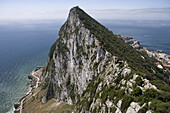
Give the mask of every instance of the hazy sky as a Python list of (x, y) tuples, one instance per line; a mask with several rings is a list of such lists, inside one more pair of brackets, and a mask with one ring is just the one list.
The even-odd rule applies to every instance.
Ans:
[(67, 17), (69, 9), (74, 6), (79, 6), (92, 15), (93, 17), (101, 19), (135, 19), (162, 20), (170, 20), (170, 0), (0, 0), (0, 20), (11, 20), (32, 19), (64, 19)]

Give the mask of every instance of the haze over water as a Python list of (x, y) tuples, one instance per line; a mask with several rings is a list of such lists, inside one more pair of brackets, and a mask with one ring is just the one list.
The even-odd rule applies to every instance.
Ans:
[(18, 101), (28, 90), (28, 74), (35, 69), (36, 69), (36, 66), (43, 66), (46, 64), (48, 53), (52, 44), (54, 43), (57, 38), (57, 33), (61, 23), (60, 21), (59, 25), (57, 22), (53, 23), (46, 23), (40, 24), (37, 20), (37, 24), (32, 24), (25, 22), (21, 24), (19, 23), (11, 23), (8, 25), (0, 25), (0, 113), (5, 113), (10, 110), (12, 109), (14, 103)]
[(128, 21), (122, 20), (121, 21), (119, 20), (101, 20), (101, 24), (102, 23), (108, 28), (116, 34), (126, 35), (131, 36), (135, 39), (139, 41), (142, 46), (152, 50), (162, 50), (166, 53), (170, 55), (170, 21), (150, 21), (140, 21), (130, 20), (132, 21), (126, 20)]
[[(4, 113), (12, 109), (13, 104), (19, 100), (28, 90), (28, 81), (27, 77), (30, 72), (35, 69), (38, 65), (42, 66), (46, 64), (48, 53), (50, 48), (57, 38), (57, 33), (59, 29), (63, 23), (63, 21), (41, 21), (43, 22), (38, 21), (30, 22), (28, 21), (20, 23), (13, 23), (0, 25), (0, 113)], [(101, 23), (111, 30), (116, 34), (128, 35), (139, 41), (140, 41), (141, 45), (150, 49), (156, 50), (160, 49), (169, 54), (170, 54), (170, 22), (166, 22), (159, 21), (155, 22), (151, 21), (143, 21), (139, 22), (135, 21), (117, 21), (113, 20), (109, 21), (104, 20), (100, 20)], [(166, 25), (161, 24), (166, 23)]]

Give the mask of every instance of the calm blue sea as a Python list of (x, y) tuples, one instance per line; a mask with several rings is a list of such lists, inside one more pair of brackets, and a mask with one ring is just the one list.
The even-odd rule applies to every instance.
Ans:
[[(39, 65), (41, 66), (46, 64), (48, 53), (50, 48), (57, 38), (57, 33), (60, 27), (63, 23), (63, 21), (36, 21), (32, 22), (28, 21), (21, 22), (6, 22), (0, 24), (0, 113), (5, 113), (13, 109), (13, 104), (19, 100), (28, 90), (28, 82), (27, 75)], [(100, 22), (115, 33), (118, 34), (127, 35), (131, 36), (135, 39), (140, 41), (143, 46), (153, 50), (161, 49), (170, 55), (170, 24), (167, 22), (157, 21), (159, 22), (147, 21), (122, 21), (100, 20)]]
[(38, 21), (37, 22), (24, 21), (23, 23), (9, 22), (9, 24), (0, 25), (0, 113), (5, 113), (12, 110), (13, 108), (13, 104), (19, 100), (28, 90), (28, 82), (29, 82), (27, 78), (28, 74), (35, 69), (36, 69), (36, 66), (42, 66), (46, 64), (48, 53), (52, 44), (54, 43), (57, 38), (57, 33), (62, 23), (60, 20), (60, 22), (54, 21), (50, 23), (46, 22), (42, 22), (42, 23)]

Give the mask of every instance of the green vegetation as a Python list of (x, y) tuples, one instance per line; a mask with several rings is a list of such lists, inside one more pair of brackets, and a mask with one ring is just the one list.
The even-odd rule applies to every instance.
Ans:
[[(93, 79), (92, 80), (88, 85), (86, 89), (87, 90), (84, 90), (81, 96), (82, 98), (83, 96), (83, 101), (78, 102), (77, 105), (79, 108), (80, 109), (82, 109), (89, 110), (89, 109), (94, 97), (95, 97), (96, 93), (96, 88), (97, 90), (98, 84), (102, 81), (98, 76)], [(89, 98), (86, 96), (84, 95), (88, 94), (89, 92), (90, 96)], [(81, 103), (81, 107), (80, 105)]]
[(79, 96), (74, 93), (76, 85), (75, 87), (75, 84), (71, 83), (71, 79), (69, 75), (66, 82), (66, 86), (68, 90), (69, 88), (68, 93), (69, 97), (70, 96), (74, 103), (75, 101), (75, 97), (77, 96)]
[(99, 60), (99, 62), (95, 62), (93, 67), (95, 71), (97, 69), (100, 62)]
[(107, 100), (108, 94), (107, 95), (107, 90), (104, 90), (101, 96), (102, 100), (102, 104), (103, 103)]
[(134, 97), (142, 95), (142, 90), (138, 87), (136, 87), (131, 93), (131, 95), (136, 96)]
[(144, 93), (143, 91), (143, 95), (139, 95), (141, 94), (139, 92), (138, 97), (135, 98), (135, 101), (140, 103), (141, 105), (145, 103), (150, 101), (155, 98), (158, 97), (158, 93), (159, 94), (156, 90), (152, 89), (147, 89)]
[[(120, 39), (110, 31), (87, 14), (84, 11), (77, 7), (74, 8), (76, 8), (76, 12), (78, 15), (80, 20), (82, 21), (86, 28), (88, 28), (91, 32), (91, 33), (95, 35), (100, 42), (100, 43), (103, 47), (105, 49), (111, 53), (116, 56), (118, 56), (118, 58), (124, 61), (127, 61), (129, 65), (133, 70), (138, 71), (145, 74), (146, 78), (150, 80), (161, 80), (158, 82), (162, 83), (164, 82), (169, 85), (168, 86), (169, 88), (170, 82), (166, 79), (168, 78), (162, 70), (158, 69), (154, 63), (153, 64), (153, 59), (149, 58), (146, 54), (145, 57), (145, 59), (142, 59), (141, 57), (144, 53), (137, 52), (136, 50), (127, 44), (122, 40)], [(153, 73), (153, 69), (156, 73), (155, 74)], [(159, 89), (162, 89), (160, 88), (162, 87), (158, 86)], [(163, 88), (162, 90), (164, 90)]]
[[(103, 81), (98, 77), (97, 77), (95, 78), (91, 81), (87, 87), (87, 88), (83, 93), (81, 97), (82, 97), (82, 101), (79, 102), (75, 105), (79, 107), (76, 109), (80, 110), (81, 109), (90, 110), (90, 106), (93, 100), (93, 98), (97, 99), (101, 99), (101, 103), (106, 105), (106, 103), (105, 103), (107, 99), (108, 99), (115, 103), (116, 105), (118, 101), (123, 98), (125, 94), (125, 90), (123, 89), (118, 89), (116, 90), (114, 86), (111, 85), (107, 86), (108, 85), (103, 86), (100, 92), (96, 93), (96, 90), (99, 83)], [(97, 108), (94, 109), (98, 111), (94, 111), (94, 110), (91, 112), (99, 112), (101, 108), (99, 106), (97, 110)], [(115, 108), (111, 108), (111, 111), (115, 111), (117, 109)], [(99, 93), (101, 93), (101, 97), (100, 98)], [(109, 108), (104, 109), (107, 111), (108, 109)], [(128, 105), (124, 105), (122, 106), (126, 106)], [(116, 98), (116, 99), (113, 98), (117, 97)], [(129, 99), (128, 101), (130, 102)], [(80, 112), (79, 110), (78, 112)]]
[(152, 89), (147, 89), (141, 97), (138, 98), (143, 100), (140, 101), (142, 102), (145, 103), (143, 102), (148, 102), (157, 97), (158, 97), (159, 94), (156, 90)]
[(117, 112), (116, 111), (116, 108), (114, 107), (112, 108), (110, 108), (110, 112), (113, 113)]
[(141, 77), (138, 76), (135, 81), (136, 81), (136, 84), (140, 86), (142, 86), (142, 85), (144, 82)]
[(152, 80), (151, 83), (153, 84), (161, 90), (165, 91), (170, 92), (170, 86), (167, 84), (166, 84), (160, 80)]
[(49, 53), (49, 58), (51, 59), (53, 56), (53, 54), (56, 49), (56, 41), (52, 46)]
[[(122, 99), (121, 111), (124, 112), (126, 111), (132, 101), (138, 102), (141, 105), (145, 103), (151, 102), (151, 105), (146, 104), (143, 108), (139, 110), (139, 113), (145, 112), (150, 109), (156, 112), (161, 112), (165, 113), (169, 111), (170, 93), (170, 83), (168, 79), (169, 73), (164, 73), (162, 70), (158, 69), (154, 63), (155, 59), (149, 57), (144, 53), (138, 52), (133, 48), (120, 39), (110, 31), (88, 15), (84, 11), (77, 7), (76, 8), (76, 12), (86, 28), (90, 30), (93, 35), (99, 40), (101, 47), (119, 58), (119, 61), (127, 61), (128, 64), (132, 71), (132, 72), (124, 77), (123, 75), (119, 74), (117, 78), (112, 82), (115, 82), (117, 86), (107, 85), (103, 83), (101, 92), (97, 92), (96, 91), (98, 87), (99, 83), (103, 82), (103, 77), (105, 72), (104, 70), (96, 77), (90, 81), (86, 89), (80, 97), (77, 103), (75, 103), (78, 111), (84, 110), (90, 111), (90, 107), (92, 102), (95, 97), (95, 99), (101, 99), (101, 103), (105, 105), (106, 100), (108, 99), (116, 105), (118, 101)], [(62, 54), (64, 58), (61, 68), (66, 70), (67, 66), (67, 60), (66, 55), (69, 51), (66, 45), (62, 42), (62, 38), (67, 38), (70, 36), (64, 28), (70, 27), (66, 22), (61, 28), (59, 34), (59, 39), (55, 42), (51, 48), (49, 55), (49, 62), (44, 72), (47, 71), (50, 73), (49, 76), (55, 75), (55, 64), (53, 58), (54, 53), (57, 54)], [(130, 95), (126, 94), (124, 89), (120, 89), (119, 83), (123, 78), (127, 81), (131, 79), (135, 73), (139, 75), (136, 79), (136, 84), (133, 84), (133, 90)], [(55, 93), (54, 89), (61, 90), (61, 88), (50, 82), (50, 84), (44, 84), (42, 90), (46, 90), (48, 86), (47, 100), (54, 98)], [(152, 89), (148, 89), (142, 92), (142, 90), (138, 86), (142, 86), (144, 83), (142, 79), (143, 77), (151, 81), (152, 84), (156, 85), (159, 89), (164, 91), (159, 91)], [(75, 99), (77, 95), (74, 93), (77, 87), (73, 84), (72, 84), (70, 80), (70, 75), (66, 82), (66, 86), (68, 90), (68, 93), (72, 100), (76, 100)], [(88, 54), (84, 51), (83, 46), (77, 45), (77, 49), (78, 59), (83, 56), (87, 56), (85, 57), (88, 58)], [(96, 51), (91, 58), (93, 66), (94, 72), (98, 67), (100, 62), (93, 62), (96, 58)], [(102, 106), (94, 108), (93, 112), (100, 111), (101, 107)], [(111, 112), (116, 112), (116, 107), (110, 108)], [(124, 64), (119, 62), (119, 68), (123, 68)], [(87, 47), (88, 49), (96, 47), (94, 43), (93, 45)], [(74, 33), (78, 34), (79, 28), (76, 28)], [(80, 65), (79, 70), (83, 64), (80, 60), (79, 65)], [(140, 58), (142, 54), (146, 59)], [(70, 109), (70, 106), (66, 105), (61, 106), (65, 106)], [(82, 40), (83, 45), (85, 42), (85, 40)], [(37, 99), (33, 97), (34, 98), (33, 103)], [(105, 107), (106, 112), (109, 110)], [(112, 73), (110, 71), (108, 75)], [(43, 98), (41, 97), (40, 101)], [(101, 97), (99, 94), (101, 93)], [(61, 107), (64, 108), (65, 110), (65, 107)]]
[(123, 89), (121, 89), (117, 91), (116, 94), (116, 100), (115, 98), (114, 102), (116, 105), (118, 101), (123, 98), (124, 94), (125, 94), (125, 90)]
[(41, 84), (41, 86), (35, 89), (32, 95), (27, 98), (24, 102), (23, 104), (23, 108), (22, 112), (25, 113), (49, 113), (47, 112), (52, 113), (71, 113), (74, 107), (75, 106), (72, 106), (66, 103), (62, 102), (59, 103), (58, 101), (57, 103), (55, 99), (51, 99), (45, 103), (42, 102), (42, 99), (45, 95), (47, 90), (45, 90), (41, 87), (43, 87)]
[(154, 99), (154, 100), (151, 101), (150, 109), (156, 113), (169, 113), (170, 111), (170, 103), (168, 102), (165, 103), (159, 100)]
[(74, 106), (72, 106), (66, 103), (62, 103), (60, 104), (53, 109), (50, 113), (72, 113)]
[(148, 109), (148, 108), (145, 104), (145, 106), (141, 108), (138, 112), (139, 113), (146, 113)]
[(120, 69), (124, 67), (124, 63), (121, 62), (119, 65), (119, 67)]
[(129, 80), (132, 79), (134, 74), (135, 74), (135, 71), (131, 69), (131, 73), (126, 75), (124, 78), (125, 80)]
[(48, 101), (49, 100), (53, 98), (54, 98), (55, 94), (55, 92), (53, 88), (54, 86), (55, 88), (54, 84), (50, 83), (49, 84), (49, 85), (46, 97)]
[(91, 58), (92, 62), (95, 60), (97, 55), (95, 53)]
[(122, 101), (121, 107), (121, 111), (124, 112), (125, 112), (125, 110), (129, 107), (131, 102), (134, 100), (132, 96), (128, 95), (125, 95)]
[(117, 79), (113, 81), (117, 84), (119, 84), (119, 82), (123, 79), (123, 75), (119, 74), (117, 78), (115, 78)]
[[(158, 113), (168, 113), (169, 110), (170, 112), (170, 94), (169, 92), (165, 92), (163, 91), (159, 92), (154, 89), (148, 89), (142, 94), (144, 95), (141, 95), (136, 98), (135, 97), (135, 101), (140, 103), (142, 106), (144, 103), (151, 102), (151, 105), (149, 106), (145, 106), (137, 112), (141, 113), (145, 112), (149, 109), (150, 109), (155, 112)], [(148, 108), (149, 107), (151, 108)]]

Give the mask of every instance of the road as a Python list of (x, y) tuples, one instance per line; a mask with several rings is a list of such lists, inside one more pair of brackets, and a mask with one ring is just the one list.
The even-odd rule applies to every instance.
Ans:
[(40, 80), (39, 77), (38, 78), (35, 74), (35, 72), (34, 70), (31, 74), (33, 77), (37, 79), (36, 82), (35, 88), (37, 88)]
[[(31, 90), (20, 100), (19, 104), (20, 102), (20, 107), (17, 107), (19, 108), (15, 111), (20, 111), (20, 113), (22, 113), (23, 103), (25, 100), (26, 99), (32, 94), (32, 90)], [(37, 88), (40, 82), (40, 81), (39, 77), (36, 76), (36, 72), (34, 70), (31, 74), (31, 76), (35, 78), (36, 79), (36, 83), (34, 87), (35, 88)]]

